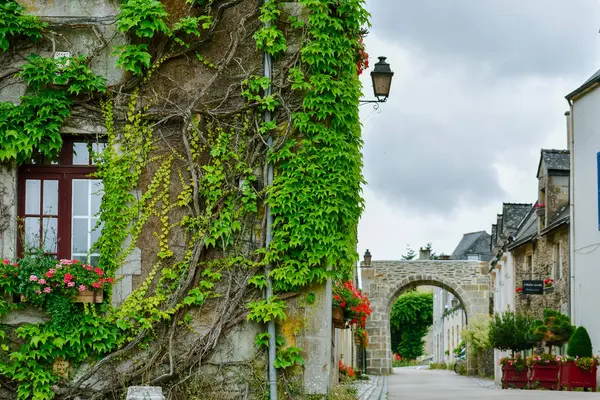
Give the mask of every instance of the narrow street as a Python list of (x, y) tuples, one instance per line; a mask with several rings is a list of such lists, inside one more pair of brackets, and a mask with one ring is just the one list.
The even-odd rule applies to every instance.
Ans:
[(388, 377), (388, 400), (400, 399), (423, 400), (482, 399), (486, 398), (503, 399), (549, 399), (600, 398), (598, 393), (541, 391), (513, 390), (500, 390), (489, 380), (481, 380), (470, 377), (460, 376), (451, 371), (410, 368), (395, 368), (394, 373)]

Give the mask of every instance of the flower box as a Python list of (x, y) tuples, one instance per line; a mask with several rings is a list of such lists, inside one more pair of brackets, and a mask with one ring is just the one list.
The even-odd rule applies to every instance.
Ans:
[[(103, 290), (85, 290), (77, 293), (74, 299), (74, 303), (102, 303), (104, 298), (103, 297)], [(21, 294), (20, 297), (20, 302), (27, 302), (27, 298)], [(342, 314), (343, 316), (343, 309)]]
[(103, 290), (95, 290), (93, 291), (89, 290), (80, 291), (75, 297), (74, 302), (79, 303), (103, 303)]
[(591, 370), (587, 371), (580, 368), (576, 365), (574, 361), (569, 361), (560, 365), (560, 380), (559, 387), (560, 391), (565, 386), (569, 392), (574, 388), (585, 388), (583, 389), (591, 388), (593, 392), (596, 392), (597, 380), (597, 364)]
[(540, 207), (536, 209), (536, 214), (541, 217), (543, 217), (545, 214), (545, 207)]
[(332, 310), (332, 321), (334, 328), (341, 329), (345, 329), (347, 328), (345, 324), (344, 315), (344, 310), (343, 308), (338, 306), (339, 307), (334, 307)]
[(528, 381), (528, 371), (527, 367), (526, 367), (519, 371), (514, 366), (508, 365), (502, 365), (502, 389), (514, 388), (518, 388), (522, 389), (527, 387)]
[(560, 367), (558, 363), (554, 363), (542, 364), (537, 363), (532, 365), (530, 370), (531, 372), (529, 380), (530, 382), (530, 387), (533, 389), (539, 388), (552, 389), (559, 389), (559, 383), (558, 376)]

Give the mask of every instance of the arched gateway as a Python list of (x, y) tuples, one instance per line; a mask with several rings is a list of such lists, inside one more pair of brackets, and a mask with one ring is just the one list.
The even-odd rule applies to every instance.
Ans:
[(362, 263), (360, 270), (363, 290), (369, 295), (373, 312), (367, 321), (367, 329), (370, 341), (367, 350), (367, 370), (368, 374), (383, 375), (391, 374), (392, 364), (392, 357), (390, 323), (390, 313), (392, 305), (402, 292), (415, 287), (424, 285), (440, 287), (452, 293), (461, 301), (467, 317), (467, 321), (480, 315), (489, 315), (489, 287), (488, 264), (484, 262), (474, 261), (440, 260), (416, 260), (412, 261), (370, 261), (368, 266)]

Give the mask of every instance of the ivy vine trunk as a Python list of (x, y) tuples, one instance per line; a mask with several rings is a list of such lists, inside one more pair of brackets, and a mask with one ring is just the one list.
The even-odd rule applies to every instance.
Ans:
[[(0, 314), (5, 324), (18, 324), (0, 332), (0, 377), (17, 399), (66, 397), (121, 398), (127, 386), (140, 384), (161, 385), (172, 399), (197, 399), (220, 395), (260, 398), (267, 391), (264, 323), (275, 319), (279, 327), (276, 367), (283, 377), (279, 390), (299, 398), (305, 394), (328, 394), (330, 381), (319, 368), (330, 355), (319, 350), (330, 341), (331, 329), (322, 330), (323, 311), (332, 312), (325, 281), (350, 279), (356, 262), (356, 229), (363, 204), (360, 194), (362, 175), (357, 58), (368, 16), (362, 0), (303, 0), (296, 2), (271, 1), (260, 7), (255, 0), (126, 0), (91, 0), (86, 3), (8, 0), (0, 4), (0, 57), (3, 71), (0, 77), (0, 215), (18, 223), (0, 223), (2, 268)], [(77, 274), (68, 273), (55, 287), (45, 284), (67, 265), (95, 272), (97, 280), (84, 285)], [(79, 303), (66, 291), (75, 287), (80, 291), (106, 287), (100, 303)], [(265, 263), (271, 264), (275, 295), (268, 301), (263, 298)], [(265, 207), (268, 202), (273, 214), (273, 242), (265, 249)], [(272, 81), (263, 78), (262, 53), (269, 52), (275, 60)], [(25, 293), (41, 312), (5, 300)], [(265, 186), (266, 162), (273, 162), (276, 172), (272, 187)], [(267, 153), (266, 136), (274, 137), (273, 149)], [(271, 111), (274, 120), (264, 123), (263, 114)]]

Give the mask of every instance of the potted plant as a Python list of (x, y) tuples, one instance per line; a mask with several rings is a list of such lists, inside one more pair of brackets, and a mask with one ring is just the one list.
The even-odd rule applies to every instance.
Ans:
[(536, 212), (538, 216), (544, 216), (545, 214), (545, 209), (546, 205), (543, 201), (542, 203), (536, 203), (535, 208), (536, 208)]
[(574, 388), (582, 388), (586, 391), (591, 388), (594, 393), (596, 391), (597, 379), (598, 357), (592, 355), (592, 346), (591, 341), (586, 329), (580, 325), (569, 339), (566, 356), (558, 356), (557, 358), (560, 362), (560, 378), (559, 389), (565, 387), (570, 391)]
[(554, 291), (554, 280), (551, 278), (547, 278), (543, 280), (544, 286), (544, 292), (546, 293), (550, 293)]
[(363, 327), (358, 326), (354, 334), (355, 344), (365, 347), (368, 345), (369, 341), (368, 333), (366, 329)]
[(511, 357), (503, 358), (500, 363), (502, 366), (502, 388), (505, 389), (510, 387), (519, 388), (525, 388), (528, 384), (528, 371), (526, 360), (521, 356), (520, 352), (531, 348), (534, 342), (531, 339), (529, 333), (532, 322), (528, 316), (517, 314), (511, 311), (507, 311), (501, 314), (496, 314), (489, 324), (489, 328), (488, 335), (490, 344), (493, 348), (504, 351), (511, 351)]
[(543, 344), (548, 347), (548, 353), (534, 356), (529, 359), (531, 372), (529, 378), (531, 387), (537, 387), (551, 389), (558, 389), (559, 385), (558, 377), (559, 371), (559, 364), (556, 360), (556, 357), (552, 355), (552, 350), (554, 346), (560, 346), (569, 340), (573, 330), (569, 317), (555, 310), (549, 309), (545, 309), (543, 320), (538, 320), (534, 321), (530, 331), (532, 339)]
[(523, 292), (523, 288), (521, 287), (517, 287), (515, 291), (517, 295), (518, 295), (520, 299), (526, 299), (527, 297), (528, 296), (524, 293)]

